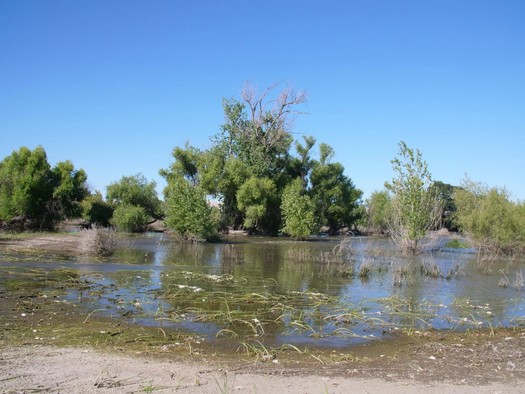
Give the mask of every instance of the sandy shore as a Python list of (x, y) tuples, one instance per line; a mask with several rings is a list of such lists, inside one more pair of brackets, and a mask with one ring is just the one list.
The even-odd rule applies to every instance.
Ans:
[(523, 381), (482, 385), (467, 385), (447, 383), (423, 383), (419, 381), (403, 380), (389, 381), (384, 379), (334, 376), (312, 373), (308, 375), (291, 373), (284, 369), (261, 367), (260, 372), (233, 370), (218, 365), (200, 364), (112, 354), (99, 353), (91, 349), (43, 347), (31, 345), (22, 347), (3, 349), (0, 361), (0, 392), (5, 393), (32, 393), (36, 392), (57, 393), (134, 393), (142, 392), (152, 393), (281, 393), (391, 393), (523, 393)]

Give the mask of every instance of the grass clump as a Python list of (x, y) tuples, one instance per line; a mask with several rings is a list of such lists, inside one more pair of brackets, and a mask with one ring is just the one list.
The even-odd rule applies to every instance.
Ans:
[(111, 256), (115, 251), (118, 246), (118, 240), (115, 233), (111, 230), (98, 227), (93, 227), (93, 228), (81, 231), (81, 240), (79, 246), (79, 250), (80, 254), (102, 256)]
[(456, 238), (450, 240), (446, 243), (446, 247), (448, 248), (457, 249), (463, 249), (470, 248), (470, 245), (466, 242), (460, 239)]

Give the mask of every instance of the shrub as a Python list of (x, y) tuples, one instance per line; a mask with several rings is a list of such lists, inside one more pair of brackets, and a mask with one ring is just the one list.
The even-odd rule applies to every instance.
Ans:
[(468, 180), (464, 181), (463, 189), (458, 189), (454, 194), (454, 200), (457, 207), (456, 218), (461, 230), (471, 237), (480, 251), (492, 253), (515, 254), (525, 252), (525, 204), (511, 201), (508, 193), (505, 189), (495, 188), (490, 188), (485, 185)]
[(284, 189), (281, 206), (282, 213), (284, 221), (283, 233), (299, 239), (304, 239), (313, 233), (315, 226), (315, 206), (309, 196), (305, 194), (301, 179), (299, 177)]
[(207, 203), (205, 193), (197, 186), (193, 186), (183, 179), (173, 180), (165, 191), (166, 211), (165, 225), (172, 230), (173, 230), (185, 240), (190, 242), (199, 241), (211, 241), (217, 239), (217, 224), (214, 218), (218, 215), (213, 215), (211, 207)]
[(118, 240), (113, 231), (95, 226), (93, 228), (81, 231), (81, 239), (79, 249), (79, 253), (87, 255), (111, 256), (114, 252), (118, 245)]
[(428, 231), (435, 229), (441, 220), (442, 212), (442, 206), (439, 198), (431, 188), (432, 180), (427, 164), (419, 150), (410, 149), (402, 140), (399, 144), (399, 157), (392, 160), (392, 166), (397, 175), (391, 182), (385, 183), (385, 187), (392, 193), (392, 213), (389, 233), (400, 249), (414, 253), (419, 251), (424, 247), (421, 243)]
[(144, 208), (136, 206), (131, 206), (121, 205), (116, 208), (113, 214), (113, 216), (110, 222), (117, 230), (125, 232), (143, 232), (148, 222), (148, 216)]

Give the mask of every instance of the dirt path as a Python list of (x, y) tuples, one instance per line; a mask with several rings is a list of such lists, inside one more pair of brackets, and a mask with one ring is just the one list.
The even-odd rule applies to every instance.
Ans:
[(0, 358), (0, 392), (5, 393), (31, 393), (38, 392), (61, 393), (195, 393), (379, 393), (493, 393), (523, 393), (523, 381), (503, 383), (499, 382), (485, 385), (441, 383), (424, 383), (412, 380), (401, 380), (391, 381), (373, 378), (334, 376), (313, 371), (308, 375), (292, 373), (284, 369), (262, 366), (259, 372), (228, 369), (219, 365), (186, 363), (175, 361), (159, 360), (137, 356), (106, 354), (98, 353), (90, 349), (44, 347), (32, 346), (4, 349)]

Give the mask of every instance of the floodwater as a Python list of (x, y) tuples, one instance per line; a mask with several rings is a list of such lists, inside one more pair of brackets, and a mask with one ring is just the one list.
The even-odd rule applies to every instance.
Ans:
[[(78, 271), (84, 286), (67, 288), (62, 298), (85, 308), (86, 313), (126, 319), (133, 323), (179, 330), (217, 341), (233, 339), (259, 338), (269, 344), (278, 346), (282, 344), (333, 347), (373, 341), (401, 330), (444, 329), (466, 330), (476, 328), (525, 326), (525, 291), (523, 285), (523, 261), (507, 260), (480, 262), (475, 250), (447, 248), (445, 238), (440, 240), (433, 251), (414, 256), (400, 255), (389, 240), (364, 237), (340, 238), (321, 237), (302, 242), (281, 238), (248, 237), (230, 238), (219, 244), (180, 245), (161, 233), (128, 239), (127, 246), (110, 258), (96, 261), (85, 257), (57, 262), (44, 258), (27, 261), (0, 262), (2, 269), (9, 267), (11, 273), (42, 269), (52, 276), (54, 271), (66, 268)], [(0, 278), (0, 288), (5, 286), (5, 278)]]

